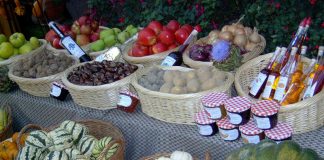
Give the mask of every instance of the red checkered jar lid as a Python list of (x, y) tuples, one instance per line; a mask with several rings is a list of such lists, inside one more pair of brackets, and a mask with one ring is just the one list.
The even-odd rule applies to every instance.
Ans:
[(280, 106), (277, 102), (269, 100), (261, 100), (252, 105), (251, 110), (254, 115), (259, 116), (270, 116), (275, 114), (278, 113), (279, 108)]
[(217, 121), (217, 125), (219, 128), (226, 129), (232, 129), (236, 128), (236, 126), (230, 123), (228, 119), (228, 117), (227, 119), (226, 117), (222, 119)]
[(201, 111), (195, 114), (195, 121), (196, 123), (204, 125), (209, 124), (215, 123), (216, 121), (209, 118), (207, 112), (204, 110)]
[(240, 126), (239, 125), (239, 129), (243, 134), (248, 135), (254, 135), (259, 134), (263, 132), (264, 131), (258, 128), (257, 127), (253, 119), (250, 119), (249, 122), (244, 125)]
[(252, 104), (250, 100), (248, 98), (244, 97), (236, 96), (238, 97), (231, 98), (227, 100), (226, 99), (225, 105), (225, 109), (230, 112), (242, 112), (247, 110), (250, 109), (250, 108)]
[(122, 94), (124, 94), (129, 95), (138, 99), (138, 96), (126, 89), (124, 89), (119, 92)]
[(214, 108), (223, 104), (224, 104), (225, 101), (229, 98), (227, 94), (223, 93), (211, 93), (206, 95), (202, 98), (201, 102), (202, 101), (203, 106), (210, 107), (210, 108)]
[(265, 131), (265, 135), (271, 139), (278, 140), (286, 139), (287, 138), (291, 136), (293, 131), (292, 127), (289, 124), (281, 122), (277, 122), (279, 123), (275, 126), (277, 127), (271, 128), (273, 129), (267, 130)]

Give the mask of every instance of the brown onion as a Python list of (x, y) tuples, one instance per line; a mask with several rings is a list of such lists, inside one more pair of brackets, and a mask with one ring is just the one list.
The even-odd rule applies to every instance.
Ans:
[(221, 31), (223, 32), (228, 31), (228, 29), (229, 25), (226, 25), (222, 27)]
[(221, 39), (226, 40), (231, 42), (232, 41), (234, 37), (233, 35), (230, 31), (226, 31), (224, 32), (220, 32), (219, 37)]
[(240, 28), (244, 29), (244, 26), (242, 24), (238, 23), (239, 24), (235, 24), (237, 28)]
[(247, 39), (245, 35), (236, 35), (233, 42), (234, 42), (234, 44), (240, 47), (244, 47), (246, 45), (247, 41)]
[(238, 28), (234, 25), (232, 25), (228, 27), (228, 31), (229, 31), (233, 34), (235, 34), (235, 30)]
[(208, 36), (208, 41), (209, 43), (213, 43), (218, 39), (220, 32), (219, 30), (214, 30), (210, 32)]
[(247, 51), (251, 51), (257, 46), (256, 43), (250, 42), (248, 42), (245, 46), (245, 50)]
[(251, 28), (249, 27), (244, 27), (245, 32), (247, 36), (250, 36), (252, 33), (253, 32)]
[(237, 28), (235, 31), (235, 35), (245, 35), (245, 30), (242, 28)]
[(249, 37), (249, 39), (251, 42), (258, 43), (261, 41), (261, 38), (258, 33), (256, 28), (254, 28), (253, 32)]

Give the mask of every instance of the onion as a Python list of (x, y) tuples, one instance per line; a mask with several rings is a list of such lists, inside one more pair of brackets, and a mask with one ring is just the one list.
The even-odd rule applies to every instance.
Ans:
[(235, 31), (235, 35), (245, 35), (245, 30), (242, 28), (237, 28)]
[(251, 42), (258, 43), (261, 41), (261, 38), (258, 33), (256, 28), (254, 28), (253, 32), (249, 37), (249, 39)]
[(245, 32), (247, 36), (250, 36), (252, 33), (253, 32), (251, 28), (249, 27), (244, 27)]
[(215, 42), (217, 40), (220, 33), (220, 31), (218, 30), (214, 30), (210, 32), (208, 36), (208, 40), (209, 44), (211, 44)]
[(234, 25), (232, 25), (228, 27), (228, 31), (229, 31), (234, 34), (236, 29), (238, 28)]
[(235, 25), (237, 28), (241, 28), (244, 29), (244, 26), (240, 23), (234, 23), (231, 25)]
[(245, 35), (236, 35), (233, 42), (234, 42), (234, 44), (240, 47), (244, 47), (246, 45), (247, 41), (247, 39)]
[(226, 40), (231, 42), (232, 41), (234, 37), (233, 35), (230, 31), (226, 31), (224, 32), (220, 32), (219, 37), (221, 39)]
[(256, 43), (250, 42), (248, 42), (245, 46), (245, 50), (247, 51), (251, 51), (257, 46)]
[(228, 29), (229, 25), (226, 25), (222, 27), (221, 31), (223, 32), (228, 31)]

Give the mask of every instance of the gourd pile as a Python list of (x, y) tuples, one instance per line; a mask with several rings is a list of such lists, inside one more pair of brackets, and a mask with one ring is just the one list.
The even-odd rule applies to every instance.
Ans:
[(176, 151), (172, 152), (172, 153), (170, 157), (164, 157), (166, 156), (160, 157), (157, 159), (155, 160), (193, 160), (193, 158), (191, 154), (186, 152), (180, 151)]
[(70, 57), (63, 53), (62, 53), (55, 55), (51, 53), (44, 52), (40, 52), (42, 53), (39, 53), (34, 56), (30, 56), (20, 60), (16, 62), (16, 63), (13, 69), (13, 73), (15, 76), (27, 78), (40, 78), (50, 76), (62, 72), (68, 68), (68, 67), (72, 66), (74, 62), (73, 58)]
[(223, 85), (227, 77), (224, 72), (220, 71), (213, 67), (203, 67), (196, 70), (189, 71), (183, 72), (175, 70), (167, 70), (165, 71), (161, 69), (155, 68), (150, 71), (147, 75), (142, 76), (139, 80), (139, 84), (144, 87), (151, 90), (165, 93), (178, 94), (182, 94), (195, 93), (212, 89), (218, 86)]
[[(62, 123), (59, 127), (47, 133), (47, 132), (40, 130), (30, 132), (26, 140), (25, 146), (19, 152), (17, 160), (28, 160), (32, 159), (51, 160), (65, 160), (88, 159), (97, 159), (108, 144), (112, 142), (112, 137), (105, 137), (99, 140), (92, 136), (88, 134), (88, 128), (81, 124), (75, 123), (77, 122), (67, 120)], [(108, 160), (115, 154), (120, 146), (119, 142), (111, 145), (103, 159)]]
[(8, 92), (14, 85), (14, 83), (9, 79), (8, 74), (9, 70), (7, 66), (0, 66), (0, 92)]

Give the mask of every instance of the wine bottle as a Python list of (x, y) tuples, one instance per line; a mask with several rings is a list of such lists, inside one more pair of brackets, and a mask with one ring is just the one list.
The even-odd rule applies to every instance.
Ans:
[(315, 74), (314, 73), (314, 77), (311, 84), (307, 86), (307, 88), (303, 96), (303, 99), (306, 99), (311, 97), (318, 93), (322, 89), (323, 85), (324, 75), (324, 59), (321, 59), (320, 64)]
[(183, 62), (182, 55), (185, 50), (188, 46), (193, 40), (197, 35), (198, 33), (199, 32), (195, 29), (194, 29), (185, 41), (179, 48), (178, 50), (173, 52), (169, 53), (169, 55), (162, 61), (161, 66), (180, 66), (182, 63)]
[(70, 54), (76, 57), (81, 61), (79, 62), (84, 62), (91, 61), (91, 59), (83, 50), (72, 38), (72, 37), (64, 35), (64, 33), (56, 26), (55, 22), (52, 21), (48, 23), (49, 27), (53, 29), (55, 32), (61, 39), (60, 41), (64, 48), (66, 48)]

